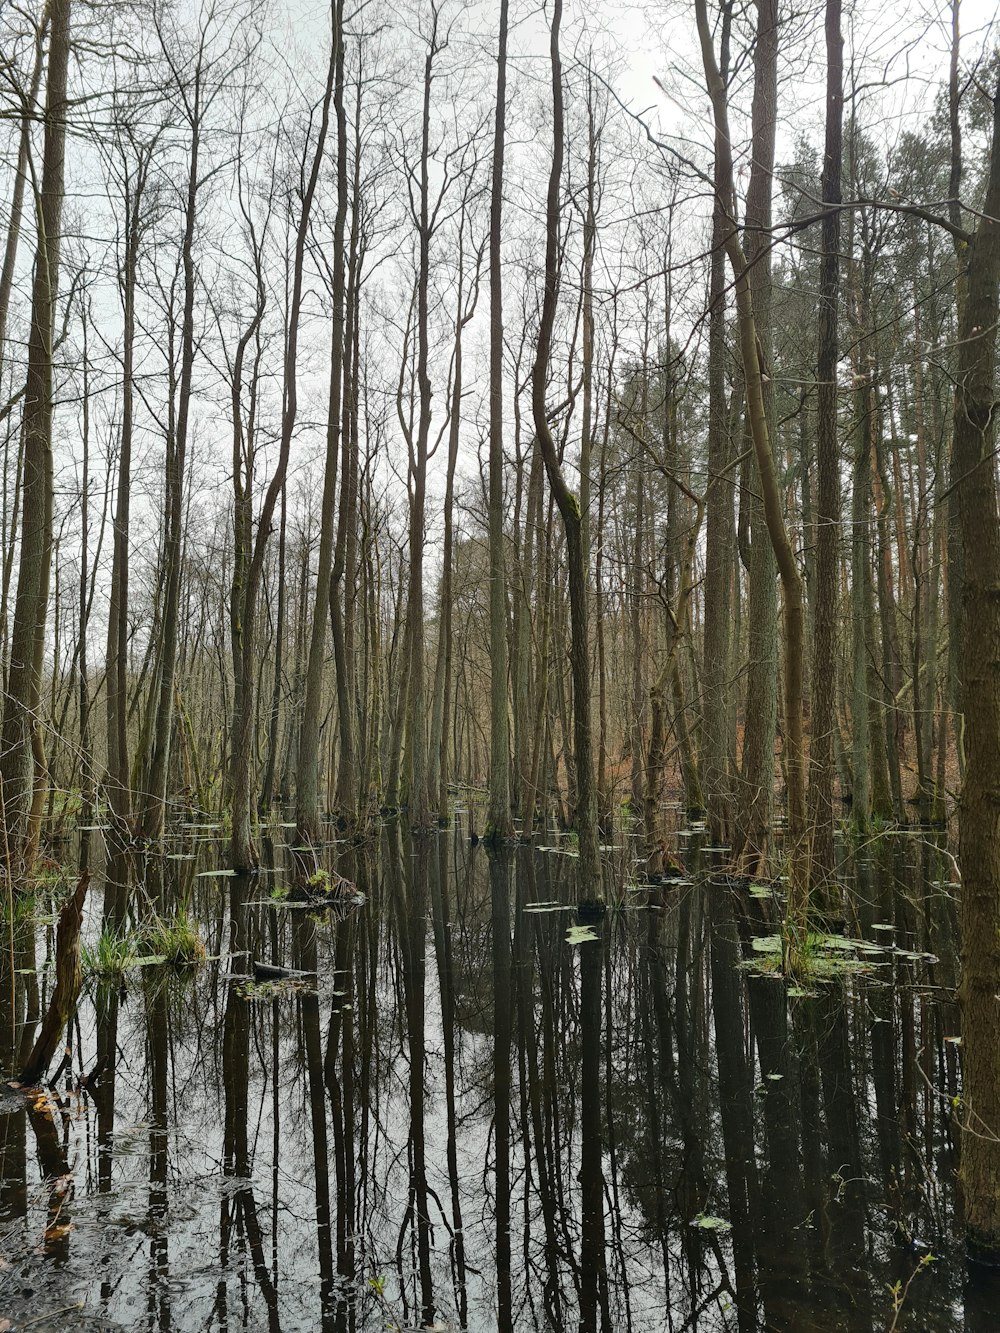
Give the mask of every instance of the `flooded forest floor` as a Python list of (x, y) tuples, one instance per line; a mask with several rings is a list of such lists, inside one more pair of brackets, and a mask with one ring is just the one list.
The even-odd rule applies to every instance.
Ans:
[[(218, 829), (178, 827), (157, 871), (165, 901), (180, 903), (207, 956), (196, 964), (172, 967), (138, 931), (145, 889), (128, 939), (102, 936), (103, 888), (95, 876), (84, 920), (84, 981), (62, 1069), (44, 1089), (0, 1091), (0, 1328), (44, 1330), (493, 1330), (994, 1330), (1000, 1327), (1000, 1286), (965, 1266), (956, 1185), (960, 1045), (955, 997), (958, 945), (951, 862), (930, 834), (901, 829), (840, 853), (852, 913), (845, 936), (813, 941), (813, 982), (789, 987), (777, 973), (775, 907), (769, 886), (734, 888), (696, 828), (677, 835), (687, 877), (652, 889), (633, 882), (630, 841), (607, 850), (612, 906), (600, 921), (577, 919), (573, 840), (556, 837), (493, 858), (456, 828), (418, 839), (390, 824), (370, 848), (330, 847), (328, 862), (364, 896), (321, 909), (292, 900), (287, 848), (267, 843), (264, 870), (251, 880), (226, 873)], [(0, 977), (0, 1060), (8, 1073), (30, 1045), (53, 985), (56, 888), (26, 912), (6, 913)]]

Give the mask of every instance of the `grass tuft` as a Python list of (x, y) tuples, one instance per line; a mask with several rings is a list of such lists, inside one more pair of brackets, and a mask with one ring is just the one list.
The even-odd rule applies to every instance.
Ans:
[(133, 964), (137, 953), (137, 940), (132, 932), (117, 933), (106, 926), (93, 945), (84, 942), (81, 946), (81, 967), (84, 974), (102, 980), (121, 979)]
[(126, 973), (133, 969), (163, 964), (179, 967), (193, 965), (206, 958), (206, 948), (195, 923), (185, 910), (170, 919), (154, 917), (137, 929), (117, 933), (105, 927), (93, 944), (83, 943), (81, 947), (81, 965), (84, 975), (101, 980), (123, 980)]
[(142, 931), (142, 943), (152, 956), (162, 957), (165, 962), (174, 966), (194, 965), (206, 958), (206, 948), (196, 925), (186, 910), (181, 910), (172, 919), (156, 918)]

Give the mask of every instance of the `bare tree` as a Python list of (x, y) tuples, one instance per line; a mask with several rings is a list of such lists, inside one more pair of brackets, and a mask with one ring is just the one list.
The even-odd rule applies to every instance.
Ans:
[(490, 320), (489, 482), (490, 620), (491, 666), (491, 739), (489, 835), (498, 841), (509, 840), (513, 831), (510, 784), (510, 740), (508, 692), (507, 587), (504, 556), (503, 347), (504, 340), (502, 263), (503, 185), (506, 124), (508, 0), (500, 0), (489, 246)]
[(546, 405), (553, 333), (558, 302), (560, 269), (560, 205), (565, 127), (559, 32), (562, 18), (562, 0), (554, 1), (550, 32), (553, 144), (546, 199), (545, 227), (546, 235), (543, 300), (532, 372), (532, 406), (535, 429), (550, 486), (565, 532), (570, 602), (571, 634), (570, 658), (573, 689), (573, 756), (576, 779), (575, 824), (579, 839), (578, 891), (582, 900), (603, 900), (592, 739), (590, 683), (589, 601), (583, 517), (579, 501), (568, 488), (550, 425)]
[(46, 781), (46, 765), (41, 712), (41, 692), (52, 548), (53, 496), (52, 432), (54, 399), (53, 347), (59, 276), (66, 133), (68, 67), (71, 41), (71, 0), (52, 0), (44, 118), (44, 144), (41, 177), (36, 199), (36, 248), (23, 419), (24, 477), (22, 491), (21, 545), (7, 690), (0, 733), (0, 806), (5, 828), (4, 862), (7, 874), (23, 888), (36, 856)]

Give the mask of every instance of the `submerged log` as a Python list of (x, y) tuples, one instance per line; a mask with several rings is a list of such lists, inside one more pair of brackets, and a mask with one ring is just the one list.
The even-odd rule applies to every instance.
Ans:
[(84, 903), (90, 875), (85, 871), (80, 877), (75, 892), (62, 909), (57, 926), (56, 947), (56, 984), (38, 1036), (20, 1074), (20, 1083), (31, 1085), (39, 1082), (54, 1056), (77, 999), (81, 982), (80, 959), (80, 937)]

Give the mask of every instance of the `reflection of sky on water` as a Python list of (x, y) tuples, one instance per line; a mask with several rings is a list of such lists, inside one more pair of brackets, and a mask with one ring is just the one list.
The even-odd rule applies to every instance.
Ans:
[[(951, 984), (945, 966), (905, 955), (924, 952), (947, 958), (953, 904), (939, 893), (917, 912), (904, 895), (916, 857), (927, 880), (948, 878), (928, 851), (887, 844), (881, 868), (859, 867), (857, 935), (885, 946), (877, 955), (843, 950), (866, 970), (846, 970), (815, 997), (787, 1001), (781, 983), (748, 967), (767, 905), (694, 878), (597, 923), (597, 943), (573, 932), (572, 855), (522, 851), (491, 877), (484, 852), (445, 834), (409, 848), (384, 840), (378, 863), (342, 865), (369, 895), (366, 907), (339, 918), (268, 905), (269, 883), (194, 877), (196, 862), (177, 862), (215, 961), (184, 982), (147, 968), (119, 995), (89, 987), (81, 1004), (74, 1070), (90, 1071), (116, 1020), (117, 1074), (93, 1093), (61, 1092), (53, 1117), (16, 1110), (2, 1116), (3, 1306), (35, 1328), (377, 1329), (433, 1322), (491, 1330), (508, 1305), (495, 1232), (498, 1203), (511, 1211), (510, 1304), (512, 1327), (867, 1329), (886, 1325), (890, 1285), (917, 1266), (911, 1237), (943, 1256), (909, 1288), (915, 1327), (945, 1331), (962, 1322), (963, 1274), (956, 1245), (948, 1103), (956, 1064), (955, 1023), (934, 988)], [(243, 946), (262, 961), (317, 970), (317, 988), (227, 983), (228, 953)], [(498, 1193), (493, 1089), (502, 1075), (510, 1080), (509, 1199)], [(411, 1077), (412, 1045), (423, 1064), (423, 1106)], [(583, 1211), (588, 1187), (604, 1204), (593, 1217)], [(507, 921), (510, 954), (492, 943)]]

